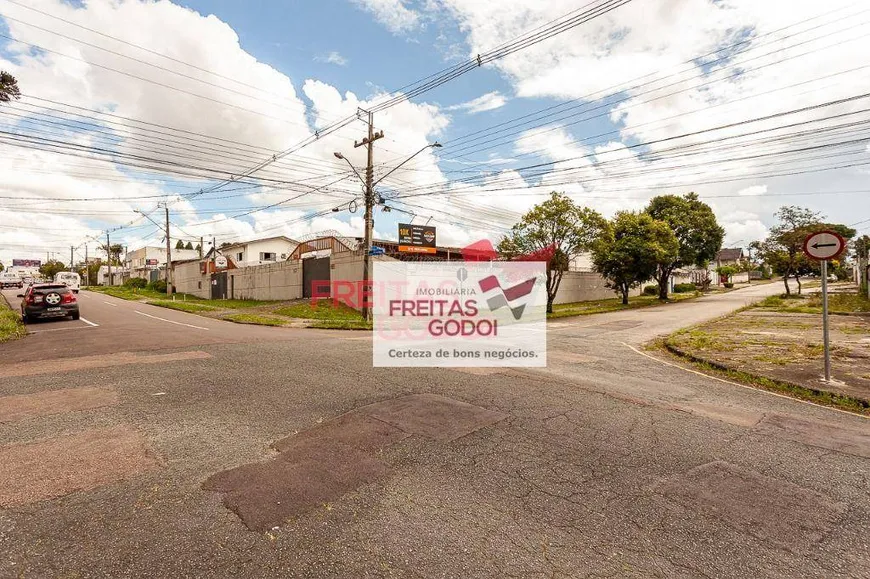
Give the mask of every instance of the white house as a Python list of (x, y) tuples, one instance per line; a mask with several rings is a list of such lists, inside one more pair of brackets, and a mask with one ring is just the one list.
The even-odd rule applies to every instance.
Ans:
[(286, 260), (299, 243), (285, 236), (278, 236), (231, 244), (218, 248), (219, 253), (230, 259), (238, 268), (273, 263)]
[[(152, 272), (165, 270), (166, 260), (166, 247), (147, 246), (136, 250), (128, 252), (125, 257), (125, 267), (129, 272), (129, 277), (137, 277), (151, 281), (163, 278), (165, 274)], [(194, 249), (179, 249), (171, 248), (171, 258), (173, 262), (199, 258), (199, 251)]]

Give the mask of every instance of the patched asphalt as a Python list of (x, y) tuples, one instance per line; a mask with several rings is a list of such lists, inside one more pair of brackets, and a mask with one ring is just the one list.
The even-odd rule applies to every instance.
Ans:
[[(538, 577), (622, 576), (635, 577), (870, 577), (870, 466), (865, 419), (717, 381), (656, 362), (629, 348), (651, 337), (742, 305), (747, 293), (734, 292), (719, 299), (574, 320), (549, 334), (550, 368), (539, 370), (376, 369), (371, 367), (371, 345), (358, 334), (244, 328), (207, 320), (209, 331), (169, 324), (107, 306), (88, 318), (101, 325), (42, 358), (70, 359), (112, 351), (170, 354), (195, 351), (210, 355), (148, 364), (131, 363), (5, 378), (0, 386), (2, 396), (26, 396), (55, 391), (98, 387), (114, 391), (118, 401), (0, 420), (0, 453), (34, 449), (84, 481), (0, 506), (0, 577)], [(237, 483), (245, 465), (264, 465), (274, 501), (300, 501), (275, 524), (269, 513), (250, 529), (238, 514), (259, 489)], [(442, 407), (437, 419), (404, 401), (411, 394), (424, 401), (451, 400), (483, 409), (487, 420), (465, 422), (466, 413)], [(26, 350), (45, 334), (0, 347), (0, 364), (39, 361)], [(196, 326), (202, 318), (160, 310), (155, 315)], [(74, 461), (77, 454), (101, 448), (103, 460)], [(449, 436), (432, 427), (455, 414)], [(381, 404), (377, 418), (358, 409)], [(322, 479), (298, 477), (300, 465)]]

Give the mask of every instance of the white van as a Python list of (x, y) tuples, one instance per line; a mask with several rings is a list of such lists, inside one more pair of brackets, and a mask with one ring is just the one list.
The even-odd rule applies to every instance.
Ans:
[(74, 293), (78, 293), (80, 288), (81, 279), (79, 274), (74, 272), (59, 272), (55, 275), (54, 282), (57, 283), (62, 283), (67, 285)]

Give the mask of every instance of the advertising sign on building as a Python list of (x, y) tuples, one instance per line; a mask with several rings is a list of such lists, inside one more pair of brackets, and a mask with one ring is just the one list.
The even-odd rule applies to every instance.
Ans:
[(376, 367), (538, 367), (547, 366), (545, 262), (470, 263), (444, 262), (376, 262), (374, 266), (373, 307), (374, 320), (373, 363)]
[(228, 262), (226, 257), (222, 255), (217, 255), (215, 258), (215, 267), (218, 269), (226, 269), (228, 265)]
[(432, 254), (436, 253), (436, 229), (434, 226), (422, 225), (404, 224), (400, 223), (398, 226), (399, 230), (399, 252), (425, 253)]
[(39, 268), (41, 265), (41, 260), (25, 259), (12, 259), (12, 266), (21, 267)]
[(146, 265), (149, 266), (157, 266), (159, 263), (158, 259), (146, 259)]

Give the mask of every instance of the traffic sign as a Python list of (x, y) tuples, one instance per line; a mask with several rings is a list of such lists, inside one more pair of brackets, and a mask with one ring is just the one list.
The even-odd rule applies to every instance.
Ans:
[(803, 249), (808, 256), (814, 259), (822, 261), (827, 260), (834, 259), (843, 252), (846, 246), (846, 241), (841, 235), (833, 231), (826, 230), (812, 233), (804, 240)]

